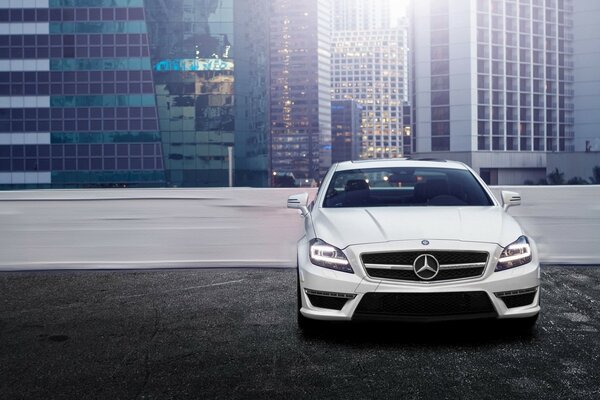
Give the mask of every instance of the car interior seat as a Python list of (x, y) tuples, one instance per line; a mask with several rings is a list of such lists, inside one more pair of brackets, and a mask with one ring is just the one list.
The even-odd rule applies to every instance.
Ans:
[(345, 194), (344, 205), (350, 207), (367, 205), (369, 201), (370, 193), (370, 188), (368, 183), (363, 179), (351, 179), (346, 182), (345, 187)]
[(427, 203), (432, 199), (439, 196), (449, 195), (449, 191), (448, 182), (444, 179), (429, 179), (424, 182), (420, 182), (415, 185), (413, 189), (413, 202), (416, 204), (423, 204)]
[(449, 195), (448, 184), (447, 180), (443, 179), (431, 179), (426, 181), (425, 185), (426, 189), (426, 196), (428, 201), (438, 196)]

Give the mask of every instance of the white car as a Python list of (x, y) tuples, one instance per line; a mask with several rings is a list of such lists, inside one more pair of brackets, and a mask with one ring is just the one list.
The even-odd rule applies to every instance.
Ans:
[(508, 207), (520, 204), (520, 195), (503, 190), (501, 205), (480, 177), (464, 164), (452, 161), (389, 159), (347, 162), (333, 165), (326, 175), (314, 200), (309, 205), (307, 193), (288, 197), (288, 207), (300, 210), (305, 222), (305, 234), (298, 243), (298, 322), (302, 328), (313, 327), (316, 320), (376, 320), (427, 321), (482, 318), (515, 319), (517, 326), (532, 328), (540, 310), (540, 269), (535, 243), (506, 211)]

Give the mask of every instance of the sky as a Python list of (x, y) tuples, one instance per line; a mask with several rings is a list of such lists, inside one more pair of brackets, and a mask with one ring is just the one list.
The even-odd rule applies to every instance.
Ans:
[(394, 16), (404, 16), (406, 13), (406, 8), (408, 4), (409, 0), (392, 0), (391, 5)]
[(391, 3), (392, 11), (392, 15), (393, 21), (397, 21), (400, 17), (406, 16), (408, 4), (410, 0), (392, 0)]

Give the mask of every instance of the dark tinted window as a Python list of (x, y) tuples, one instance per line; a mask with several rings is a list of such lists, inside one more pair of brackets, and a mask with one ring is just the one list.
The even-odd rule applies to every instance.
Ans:
[(470, 171), (459, 169), (435, 168), (413, 168), (403, 167), (395, 168), (361, 169), (336, 172), (328, 186), (323, 206), (328, 208), (343, 207), (374, 207), (397, 206), (492, 206), (493, 202)]

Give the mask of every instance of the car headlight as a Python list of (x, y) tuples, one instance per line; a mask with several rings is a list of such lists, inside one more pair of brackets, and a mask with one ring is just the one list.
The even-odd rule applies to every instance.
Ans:
[(525, 236), (521, 236), (514, 242), (508, 245), (503, 251), (498, 261), (495, 271), (500, 271), (520, 266), (531, 262), (532, 256), (531, 247), (528, 240)]
[(326, 268), (349, 273), (354, 273), (349, 262), (341, 250), (319, 239), (314, 239), (310, 241), (309, 254), (311, 262), (315, 265)]

